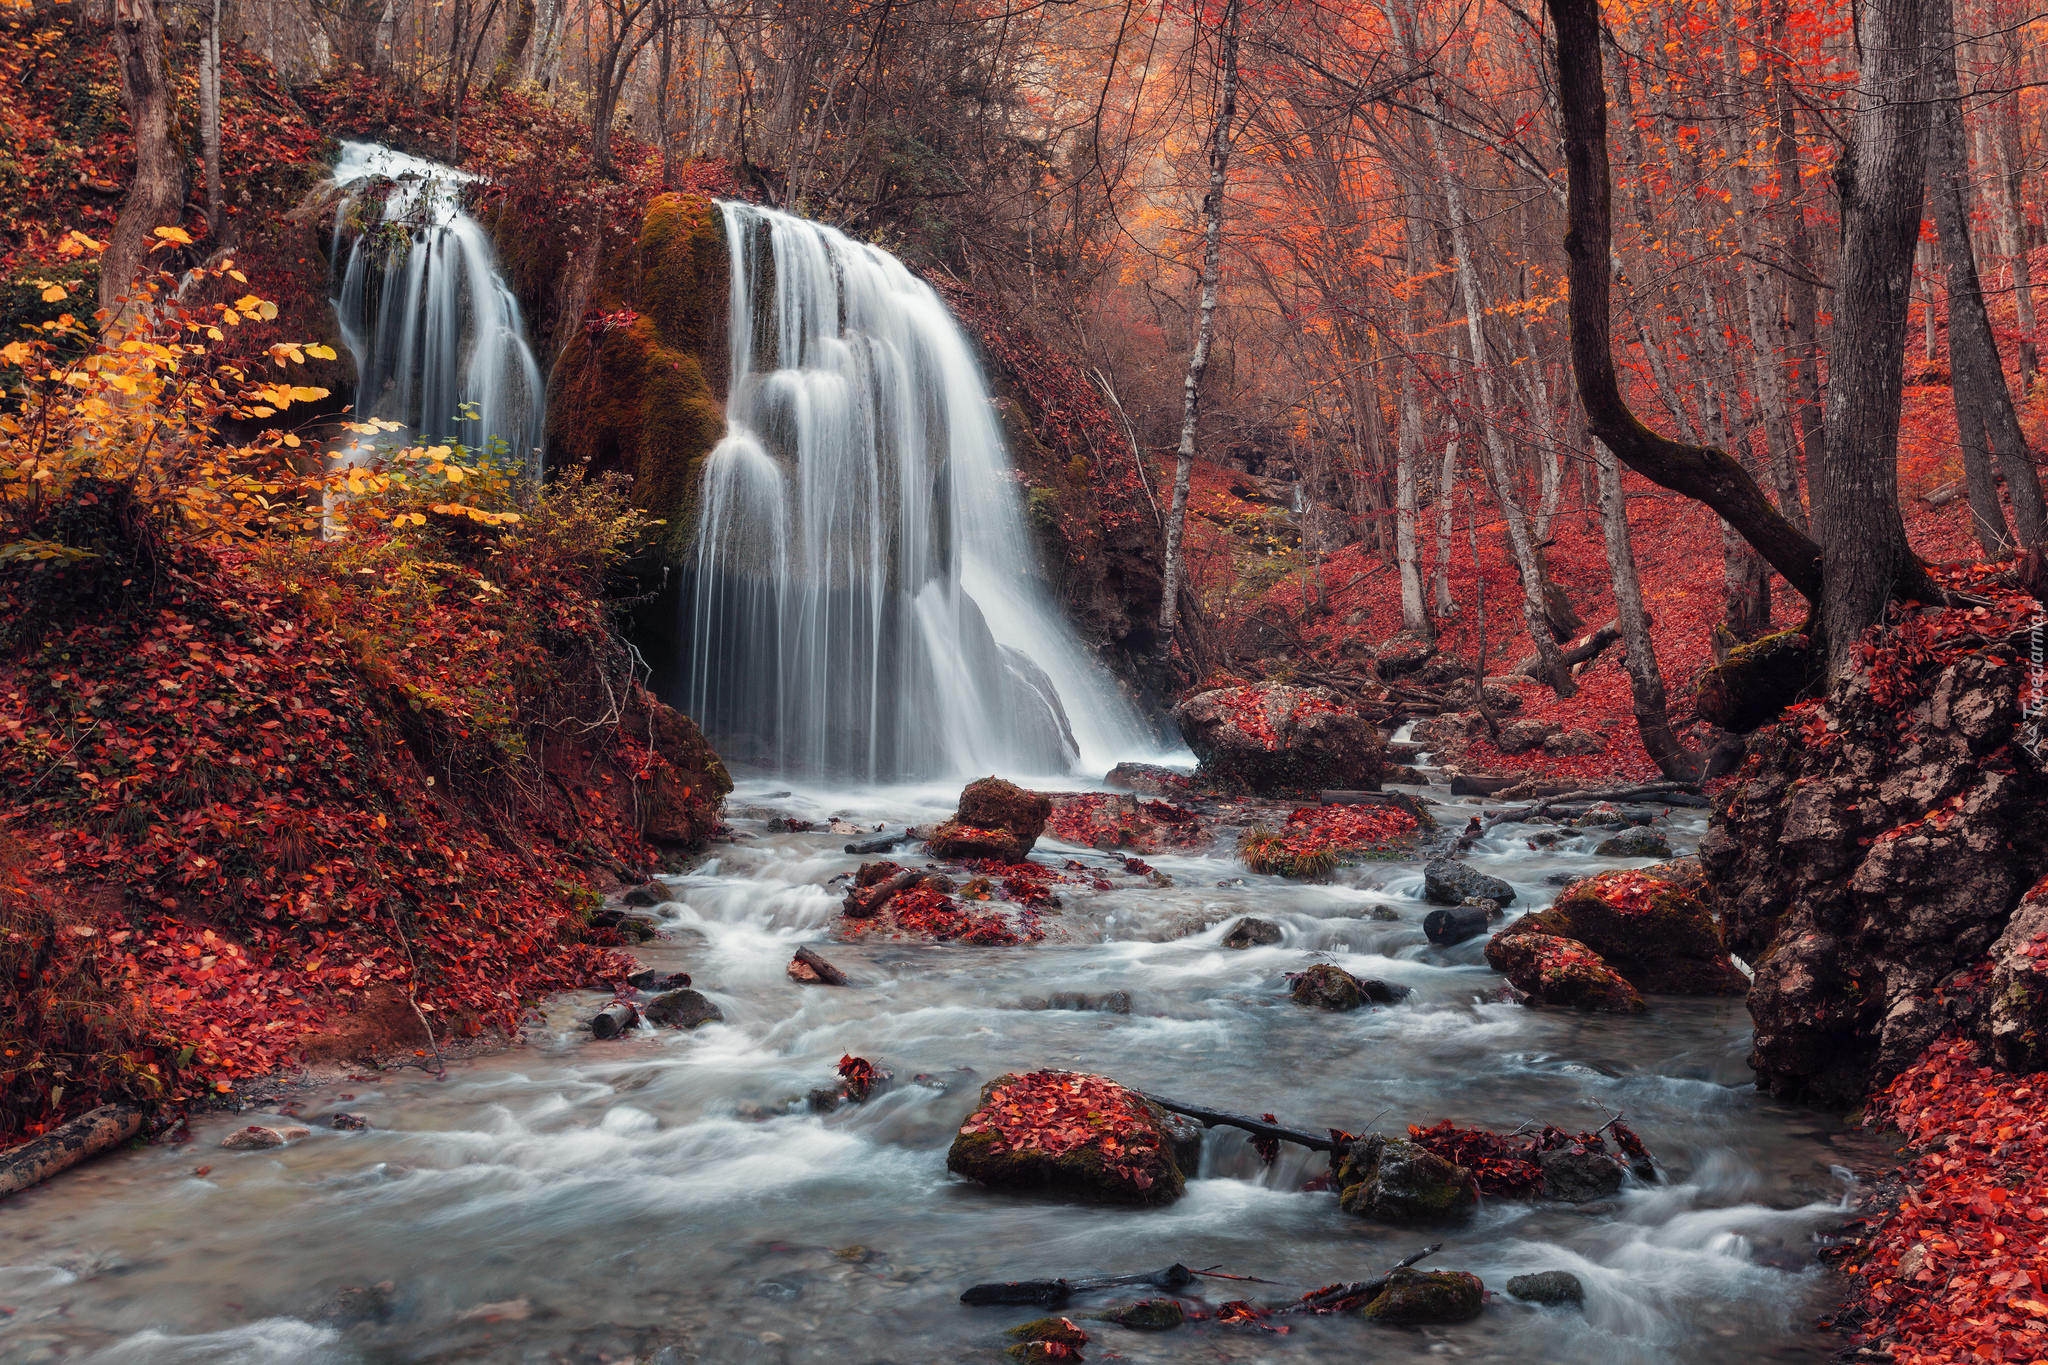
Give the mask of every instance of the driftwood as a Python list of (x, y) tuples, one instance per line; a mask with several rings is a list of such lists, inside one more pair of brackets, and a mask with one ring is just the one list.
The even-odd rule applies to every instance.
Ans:
[(1335, 1153), (1336, 1141), (1328, 1132), (1318, 1133), (1292, 1128), (1251, 1116), (1187, 1104), (1146, 1092), (1135, 1091), (1140, 1097), (1166, 1110), (1194, 1118), (1209, 1127), (1222, 1126), (1236, 1127), (1256, 1136), (1284, 1140), (1310, 1149)]
[[(1528, 780), (1525, 775), (1461, 774), (1453, 776), (1450, 786), (1451, 795), (1464, 796), (1489, 796), (1520, 786)], [(1536, 795), (1563, 794), (1570, 789), (1561, 784), (1538, 784)]]
[(616, 1037), (637, 1023), (639, 1016), (637, 1008), (631, 1001), (615, 1000), (597, 1013), (589, 1022), (594, 1039), (604, 1040)]
[(144, 1113), (137, 1105), (116, 1104), (99, 1107), (62, 1125), (47, 1134), (0, 1155), (0, 1198), (24, 1190), (70, 1167), (117, 1146), (138, 1134)]
[(906, 869), (895, 874), (879, 884), (865, 890), (856, 887), (849, 890), (844, 902), (844, 913), (851, 918), (868, 918), (877, 915), (900, 892), (911, 889), (925, 881), (930, 874), (922, 870)]
[[(1563, 666), (1570, 668), (1591, 662), (1620, 639), (1620, 628), (1618, 620), (1611, 620), (1561, 652), (1560, 659)], [(1541, 655), (1532, 655), (1519, 662), (1514, 671), (1518, 675), (1541, 680)]]
[(846, 986), (849, 980), (843, 972), (807, 946), (799, 946), (787, 970), (787, 975), (793, 980), (803, 984), (817, 984), (831, 986)]
[(960, 1302), (975, 1306), (1004, 1305), (1059, 1306), (1074, 1294), (1094, 1290), (1142, 1285), (1171, 1290), (1191, 1285), (1200, 1273), (1178, 1263), (1156, 1272), (1077, 1279), (1030, 1280), (976, 1284), (961, 1293)]
[(866, 855), (890, 852), (902, 844), (913, 841), (915, 837), (908, 830), (899, 834), (882, 836), (871, 840), (846, 844), (843, 849), (847, 854)]
[(1362, 1305), (1384, 1292), (1395, 1272), (1412, 1266), (1441, 1249), (1442, 1244), (1432, 1244), (1398, 1262), (1385, 1273), (1371, 1280), (1334, 1285), (1304, 1296), (1301, 1300), (1273, 1310), (1276, 1314), (1306, 1312), (1312, 1313), (1342, 1311), (1350, 1307)]

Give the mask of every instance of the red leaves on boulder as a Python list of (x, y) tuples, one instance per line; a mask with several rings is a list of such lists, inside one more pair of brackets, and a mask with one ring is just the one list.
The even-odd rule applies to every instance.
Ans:
[(1435, 1155), (1471, 1169), (1482, 1193), (1512, 1198), (1529, 1198), (1540, 1191), (1543, 1178), (1537, 1154), (1547, 1151), (1580, 1150), (1607, 1153), (1607, 1134), (1631, 1166), (1645, 1167), (1652, 1161), (1641, 1139), (1616, 1118), (1598, 1131), (1573, 1134), (1549, 1125), (1533, 1133), (1502, 1135), (1483, 1130), (1456, 1127), (1446, 1118), (1429, 1127), (1409, 1126), (1409, 1139)]
[(1088, 793), (1058, 797), (1047, 831), (1065, 842), (1103, 849), (1128, 849), (1139, 852), (1158, 852), (1163, 847), (1191, 848), (1205, 845), (1210, 837), (1197, 813), (1162, 801), (1139, 801), (1134, 798), (1103, 793)]
[(1323, 878), (1345, 862), (1409, 849), (1419, 824), (1411, 814), (1397, 807), (1369, 805), (1330, 805), (1294, 809), (1280, 831), (1258, 828), (1248, 831), (1240, 842), (1239, 855), (1253, 871), (1307, 879)]
[(1154, 1179), (1132, 1156), (1157, 1152), (1159, 1143), (1156, 1120), (1132, 1092), (1099, 1076), (1048, 1070), (1018, 1076), (992, 1094), (988, 1102), (974, 1112), (960, 1130), (961, 1135), (994, 1134), (1000, 1151), (1040, 1153), (1054, 1158), (1093, 1144), (1107, 1166), (1142, 1190), (1150, 1187)]

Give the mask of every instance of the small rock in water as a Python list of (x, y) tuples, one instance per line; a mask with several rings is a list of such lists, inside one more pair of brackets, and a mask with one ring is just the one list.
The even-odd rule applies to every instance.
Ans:
[(695, 990), (681, 989), (658, 996), (648, 1004), (645, 1014), (649, 1023), (689, 1030), (693, 1030), (708, 1022), (723, 1022), (723, 1014), (717, 1005)]
[(896, 835), (887, 835), (875, 839), (850, 843), (844, 846), (844, 851), (849, 854), (865, 855), (889, 852), (901, 844), (910, 841), (913, 836), (909, 831)]
[(1484, 1287), (1481, 1280), (1468, 1272), (1446, 1271), (1422, 1271), (1403, 1268), (1390, 1274), (1386, 1290), (1360, 1310), (1365, 1318), (1391, 1324), (1423, 1324), (1463, 1322), (1478, 1316), (1483, 1309)]
[(1051, 995), (1043, 1002), (1044, 1007), (1051, 1009), (1109, 1013), (1127, 1015), (1131, 1012), (1131, 998), (1128, 992), (1119, 990), (1105, 993), (1058, 992)]
[(1225, 934), (1221, 940), (1222, 946), (1232, 949), (1247, 949), (1252, 946), (1272, 945), (1281, 942), (1283, 935), (1280, 927), (1266, 920), (1248, 916), (1238, 920)]
[(673, 901), (674, 897), (667, 886), (659, 882), (650, 882), (627, 891), (621, 898), (624, 905), (635, 907), (652, 907)]
[(1582, 878), (1582, 874), (1566, 871), (1560, 871), (1547, 874), (1544, 879), (1544, 884), (1554, 886), (1566, 886)]
[(290, 1141), (310, 1135), (310, 1129), (295, 1126), (280, 1128), (250, 1125), (227, 1135), (220, 1143), (221, 1149), (239, 1151), (272, 1149), (284, 1146)]
[(754, 1296), (776, 1302), (792, 1302), (801, 1297), (802, 1289), (800, 1285), (776, 1280), (764, 1280), (755, 1286)]
[(313, 1311), (310, 1320), (337, 1326), (347, 1326), (362, 1323), (382, 1324), (389, 1320), (394, 1311), (393, 1294), (396, 1282), (386, 1281), (372, 1286), (351, 1286), (338, 1290)]
[(1638, 858), (1647, 857), (1668, 858), (1672, 855), (1669, 844), (1664, 835), (1637, 825), (1600, 843), (1594, 850), (1596, 856), (1605, 857)]
[(842, 1090), (836, 1086), (815, 1087), (807, 1093), (807, 1109), (813, 1113), (830, 1113), (837, 1109), (845, 1098)]
[(845, 819), (835, 818), (830, 821), (829, 832), (836, 835), (868, 834), (880, 832), (882, 826), (868, 827)]
[(1144, 1299), (1110, 1311), (1109, 1318), (1124, 1327), (1139, 1330), (1168, 1330), (1182, 1325), (1185, 1320), (1185, 1309), (1179, 1301), (1169, 1298)]
[(1291, 996), (1297, 1003), (1329, 1011), (1346, 1011), (1358, 1009), (1366, 996), (1360, 982), (1342, 969), (1330, 964), (1317, 964), (1293, 977)]
[(1547, 1198), (1576, 1203), (1585, 1203), (1611, 1196), (1619, 1191), (1623, 1183), (1625, 1168), (1619, 1161), (1600, 1153), (1560, 1149), (1539, 1153), (1537, 1158), (1543, 1172), (1542, 1194)]
[(1583, 1305), (1584, 1288), (1577, 1276), (1565, 1270), (1550, 1270), (1513, 1277), (1507, 1281), (1506, 1290), (1509, 1295), (1527, 1302), (1548, 1305)]
[(1378, 1004), (1394, 1004), (1406, 999), (1412, 992), (1411, 987), (1370, 978), (1357, 980), (1360, 990), (1366, 999)]
[(1378, 922), (1399, 922), (1402, 917), (1397, 909), (1383, 905), (1375, 905), (1371, 910), (1368, 917), (1372, 920)]
[(1515, 892), (1507, 882), (1480, 872), (1465, 864), (1445, 858), (1431, 860), (1425, 867), (1424, 897), (1430, 903), (1446, 906), (1457, 906), (1473, 898), (1491, 900), (1504, 907), (1515, 900)]
[(457, 1315), (457, 1321), (480, 1321), (488, 1323), (520, 1321), (527, 1320), (532, 1314), (532, 1306), (529, 1300), (523, 1296), (516, 1299), (479, 1304), (463, 1311)]
[(627, 984), (637, 989), (653, 992), (658, 992), (683, 988), (691, 984), (689, 973), (666, 973), (650, 969), (631, 974), (627, 979)]
[(1425, 935), (1429, 941), (1440, 946), (1453, 946), (1484, 933), (1489, 925), (1489, 917), (1482, 905), (1462, 905), (1448, 909), (1430, 910), (1424, 921)]
[(1006, 1335), (1027, 1342), (1056, 1342), (1064, 1345), (1075, 1346), (1086, 1344), (1088, 1337), (1085, 1331), (1070, 1319), (1062, 1316), (1040, 1318), (1006, 1330)]
[(1371, 1135), (1350, 1144), (1337, 1169), (1336, 1178), (1342, 1210), (1396, 1223), (1413, 1224), (1455, 1221), (1469, 1215), (1478, 1207), (1478, 1189), (1471, 1170), (1431, 1153), (1417, 1143)]
[(867, 1246), (857, 1244), (836, 1249), (831, 1253), (835, 1258), (841, 1261), (853, 1264), (865, 1264), (873, 1258), (873, 1251)]
[(768, 822), (767, 829), (771, 832), (807, 833), (812, 832), (817, 828), (814, 822), (792, 817), (775, 817)]
[(336, 1113), (329, 1118), (330, 1127), (338, 1130), (351, 1131), (363, 1131), (369, 1127), (367, 1120), (359, 1115), (347, 1113)]

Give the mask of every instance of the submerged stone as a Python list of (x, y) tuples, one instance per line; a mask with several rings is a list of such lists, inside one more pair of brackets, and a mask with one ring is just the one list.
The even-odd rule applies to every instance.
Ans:
[(1511, 885), (1503, 880), (1480, 872), (1466, 864), (1447, 858), (1436, 858), (1425, 866), (1424, 898), (1430, 903), (1445, 906), (1459, 906), (1470, 900), (1489, 900), (1506, 907), (1514, 901), (1515, 893)]
[(656, 996), (644, 1009), (643, 1016), (649, 1023), (688, 1030), (693, 1030), (708, 1022), (722, 1022), (724, 1017), (718, 1006), (700, 993), (691, 989), (682, 989)]
[(1478, 1316), (1484, 1307), (1484, 1283), (1473, 1273), (1457, 1271), (1422, 1271), (1405, 1268), (1392, 1272), (1386, 1290), (1360, 1310), (1364, 1318), (1389, 1324), (1411, 1325), (1464, 1322)]
[(1351, 1144), (1337, 1167), (1335, 1181), (1340, 1193), (1340, 1207), (1349, 1212), (1405, 1224), (1452, 1222), (1468, 1216), (1478, 1205), (1478, 1190), (1472, 1171), (1432, 1153), (1414, 1142), (1370, 1135)]
[(1584, 1203), (1612, 1196), (1621, 1189), (1627, 1171), (1623, 1163), (1603, 1153), (1565, 1148), (1538, 1152), (1537, 1160), (1543, 1174), (1542, 1193), (1543, 1197), (1576, 1203)]
[(1298, 1004), (1331, 1011), (1348, 1011), (1358, 1009), (1367, 997), (1361, 982), (1342, 969), (1330, 964), (1315, 964), (1294, 977), (1290, 996)]
[(1584, 1300), (1583, 1284), (1576, 1275), (1564, 1270), (1550, 1270), (1513, 1277), (1507, 1281), (1506, 1290), (1509, 1295), (1527, 1302), (1557, 1306), (1579, 1306)]
[(1143, 1300), (1112, 1310), (1109, 1316), (1111, 1320), (1127, 1328), (1152, 1331), (1167, 1330), (1181, 1326), (1186, 1318), (1185, 1308), (1179, 1301), (1169, 1298), (1154, 1298)]
[(1247, 916), (1240, 919), (1230, 927), (1221, 940), (1223, 947), (1233, 949), (1246, 949), (1253, 946), (1265, 946), (1280, 943), (1284, 934), (1279, 926), (1259, 918)]

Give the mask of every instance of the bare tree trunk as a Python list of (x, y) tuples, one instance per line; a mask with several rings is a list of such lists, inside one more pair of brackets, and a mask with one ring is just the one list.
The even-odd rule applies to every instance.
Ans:
[(1433, 612), (1438, 619), (1455, 615), (1457, 607), (1449, 586), (1449, 567), (1454, 518), (1454, 501), (1460, 452), (1460, 433), (1453, 418), (1446, 416), (1444, 420), (1444, 445), (1437, 483), (1436, 501), (1437, 513), (1436, 536), (1437, 552), (1433, 581)]
[(1984, 122), (1982, 142), (1989, 145), (1993, 204), (2003, 252), (2008, 258), (2015, 303), (2017, 329), (2021, 334), (2019, 351), (2021, 393), (2031, 393), (2039, 373), (2038, 353), (2034, 339), (2036, 322), (2027, 234), (2017, 187), (2020, 179), (2015, 156), (1998, 128), (1993, 128), (1988, 117)]
[(1903, 387), (1902, 358), (1925, 179), (1929, 113), (1925, 95), (1924, 0), (1864, 0), (1856, 25), (1863, 62), (1853, 96), (1852, 140), (1837, 175), (1842, 189), (1843, 236), (1826, 415), (1828, 452), (1814, 489), (1814, 522), (1826, 563), (1820, 618), (1833, 677), (1853, 671), (1858, 638), (1880, 618), (1903, 575), (1918, 567), (1906, 540), (1898, 499), (1897, 451)]
[(493, 97), (500, 95), (509, 85), (520, 66), (526, 50), (533, 37), (537, 14), (536, 0), (517, 0), (511, 28), (498, 55), (486, 87), (487, 93)]
[(205, 13), (199, 53), (200, 120), (206, 191), (206, 213), (209, 239), (217, 239), (220, 231), (222, 210), (221, 147), (221, 48), (222, 0), (211, 0)]
[(1617, 617), (1624, 645), (1624, 667), (1630, 680), (1634, 714), (1644, 749), (1666, 777), (1675, 780), (1697, 780), (1701, 767), (1698, 756), (1686, 749), (1671, 727), (1665, 688), (1655, 652), (1628, 527), (1620, 463), (1604, 443), (1594, 440), (1593, 453), (1606, 553), (1616, 599)]
[(116, 0), (112, 36), (124, 108), (128, 111), (135, 147), (136, 173), (101, 261), (99, 304), (113, 316), (125, 311), (119, 300), (132, 289), (141, 273), (157, 226), (177, 226), (185, 194), (184, 165), (173, 130), (174, 94), (166, 60), (164, 31), (153, 0)]
[[(1418, 557), (1416, 527), (1417, 505), (1417, 466), (1423, 458), (1424, 416), (1418, 391), (1422, 380), (1419, 360), (1409, 356), (1401, 367), (1397, 418), (1395, 547), (1400, 577), (1403, 629), (1430, 640), (1434, 635)], [(1416, 332), (1418, 280), (1423, 271), (1425, 243), (1418, 208), (1419, 197), (1411, 187), (1404, 193), (1406, 268), (1412, 282), (1401, 313), (1402, 346), (1410, 345)]]
[(2023, 547), (2048, 540), (2048, 515), (2034, 463), (2018, 421), (1988, 317), (1970, 233), (1969, 164), (1960, 88), (1956, 72), (1952, 0), (1928, 0), (1933, 125), (1929, 142), (1929, 184), (1948, 282), (1949, 341), (1952, 390), (1975, 534), (1986, 554), (2003, 557), (2012, 547), (1992, 470), (1993, 459), (2004, 475)]
[(1223, 202), (1234, 135), (1241, 0), (1226, 0), (1219, 36), (1217, 111), (1209, 155), (1209, 180), (1202, 207), (1205, 237), (1196, 335), (1184, 381), (1182, 424), (1173, 491), (1166, 525), (1162, 593), (1155, 668), (1155, 687), (1163, 691), (1167, 681), (1167, 662), (1179, 622), (1183, 538), (1193, 461), (1195, 457), (1201, 382), (1208, 363), (1220, 275)]

